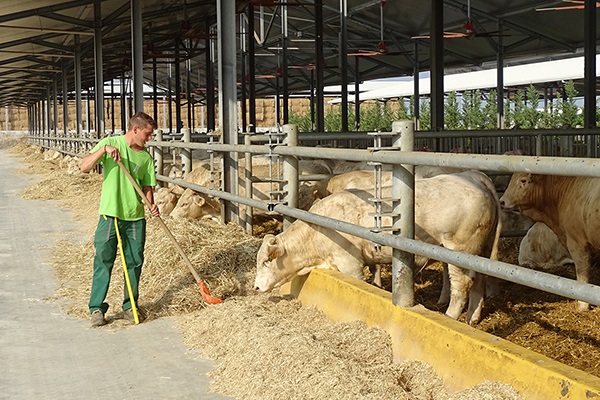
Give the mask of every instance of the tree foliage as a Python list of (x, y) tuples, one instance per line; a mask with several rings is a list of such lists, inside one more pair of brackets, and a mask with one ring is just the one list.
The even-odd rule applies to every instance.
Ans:
[[(554, 99), (550, 99), (544, 109), (540, 108), (541, 99), (538, 90), (532, 85), (512, 93), (504, 102), (504, 126), (509, 129), (526, 129), (575, 127), (584, 125), (582, 109), (576, 102), (578, 94), (573, 82), (569, 81), (565, 83)], [(497, 93), (495, 89), (485, 93), (479, 90), (461, 92), (452, 92), (447, 94), (444, 111), (444, 125), (446, 130), (497, 129)], [(393, 120), (413, 120), (415, 96), (408, 98), (400, 98), (396, 101), (363, 102), (360, 106), (360, 131), (390, 131)], [(325, 114), (325, 132), (341, 131), (341, 106), (332, 106)], [(429, 98), (419, 98), (420, 104), (419, 121), (421, 130), (431, 130), (431, 107)], [(290, 113), (290, 123), (298, 124), (300, 132), (310, 131), (312, 126), (309, 110), (303, 114)], [(348, 124), (351, 130), (355, 125), (354, 105), (349, 109)], [(600, 110), (597, 109), (597, 121), (600, 121)]]

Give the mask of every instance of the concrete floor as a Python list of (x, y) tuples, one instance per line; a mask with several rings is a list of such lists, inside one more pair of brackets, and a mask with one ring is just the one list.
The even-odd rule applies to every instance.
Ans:
[(80, 230), (69, 213), (51, 201), (22, 200), (18, 192), (36, 182), (39, 177), (14, 173), (18, 169), (26, 167), (5, 150), (0, 150), (0, 362), (0, 399), (103, 399), (197, 399), (216, 400), (230, 398), (221, 395), (208, 393), (209, 377), (205, 374), (215, 367), (211, 361), (200, 357), (198, 353), (185, 347), (173, 321), (166, 317), (116, 331), (91, 328), (89, 321), (67, 316), (61, 310), (59, 301), (48, 301), (54, 296), (58, 283), (54, 277), (49, 258), (51, 246), (67, 232), (76, 235)]

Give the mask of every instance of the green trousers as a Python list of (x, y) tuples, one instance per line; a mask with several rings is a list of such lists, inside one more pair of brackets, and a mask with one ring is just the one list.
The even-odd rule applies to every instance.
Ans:
[[(109, 306), (105, 301), (108, 292), (112, 270), (117, 253), (118, 245), (115, 222), (117, 222), (121, 239), (134, 299), (137, 304), (139, 283), (144, 257), (144, 249), (146, 233), (146, 220), (129, 221), (119, 220), (113, 217), (101, 215), (97, 227), (94, 240), (95, 250), (93, 278), (89, 306), (90, 313), (98, 309), (106, 313)], [(126, 284), (124, 282), (124, 298), (122, 309), (126, 310), (131, 308), (131, 303)]]

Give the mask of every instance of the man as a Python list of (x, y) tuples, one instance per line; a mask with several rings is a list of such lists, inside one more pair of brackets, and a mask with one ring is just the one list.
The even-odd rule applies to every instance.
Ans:
[[(134, 300), (137, 305), (138, 295), (138, 287), (144, 256), (145, 233), (146, 225), (144, 205), (131, 183), (115, 161), (120, 160), (138, 183), (152, 206), (150, 213), (154, 216), (159, 216), (159, 210), (153, 199), (153, 189), (156, 184), (156, 180), (153, 159), (144, 146), (151, 139), (157, 124), (150, 116), (142, 112), (137, 112), (129, 121), (126, 134), (119, 136), (108, 137), (101, 140), (82, 161), (80, 169), (86, 174), (98, 163), (103, 163), (103, 183), (99, 211), (100, 217), (95, 234), (94, 243), (95, 247), (94, 268), (89, 307), (91, 315), (91, 325), (94, 327), (106, 324), (105, 315), (109, 306), (105, 301), (118, 246), (117, 233), (121, 238)], [(133, 320), (132, 303), (126, 288), (122, 308), (126, 318)], [(139, 312), (138, 317), (141, 323), (143, 316)]]

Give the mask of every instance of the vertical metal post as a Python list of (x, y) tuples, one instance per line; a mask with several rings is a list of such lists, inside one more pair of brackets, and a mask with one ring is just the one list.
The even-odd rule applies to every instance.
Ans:
[(75, 85), (76, 127), (76, 137), (81, 139), (82, 135), (82, 99), (81, 76), (81, 53), (80, 38), (79, 34), (74, 36), (75, 42), (75, 69), (74, 73)]
[(53, 83), (53, 90), (52, 88), (53, 94), (53, 128), (55, 136), (59, 136), (58, 133), (58, 78), (54, 76)]
[(248, 106), (249, 118), (249, 132), (256, 132), (256, 90), (255, 83), (256, 85), (255, 72), (255, 40), (254, 35), (255, 29), (254, 10), (254, 6), (252, 2), (248, 2), (248, 70), (249, 102)]
[[(222, 139), (224, 144), (238, 144), (237, 109), (236, 62), (236, 47), (235, 0), (218, 0), (217, 20), (219, 36), (218, 56), (219, 118), (220, 126), (222, 130)], [(237, 194), (237, 181), (238, 177), (237, 158), (237, 152), (225, 152), (223, 156), (223, 176), (224, 190), (233, 194)], [(225, 222), (233, 221), (238, 207), (231, 202), (226, 200), (224, 210)]]
[(355, 119), (354, 130), (357, 131), (360, 129), (360, 67), (360, 63), (359, 61), (360, 57), (355, 57), (355, 74), (354, 99), (355, 111), (354, 109), (355, 115)]
[(420, 130), (420, 62), (418, 57), (419, 53), (419, 39), (416, 39), (414, 45), (414, 55), (415, 59), (414, 63), (413, 82), (414, 86), (413, 105), (413, 119), (415, 130)]
[[(414, 239), (414, 209), (415, 205), (414, 198), (415, 193), (414, 172), (414, 166), (402, 164), (393, 166), (392, 192), (394, 217), (393, 222), (394, 231), (402, 237)], [(406, 307), (414, 306), (414, 255), (394, 248), (392, 260), (392, 300), (395, 305)], [(400, 151), (414, 151), (414, 125), (412, 121), (407, 120), (392, 122), (392, 132), (397, 134), (393, 140), (393, 146), (399, 148)]]
[(111, 117), (111, 132), (114, 136), (115, 132), (115, 97), (114, 82), (114, 78), (111, 78), (111, 84), (110, 82), (111, 88), (111, 94), (110, 105), (111, 111), (110, 109)]
[[(189, 148), (181, 148), (181, 152), (182, 166), (183, 177), (185, 177), (191, 172), (192, 168), (192, 161), (191, 152)], [(185, 143), (191, 143), (191, 135), (190, 128), (182, 128), (181, 132), (183, 135), (181, 140)]]
[(431, 57), (431, 131), (442, 131), (444, 127), (444, 46), (443, 42), (444, 38), (443, 25), (443, 10), (444, 6), (443, 1), (435, 0), (431, 0), (432, 4), (431, 25), (431, 42), (432, 46)]
[(143, 74), (143, 29), (141, 0), (131, 0), (130, 5), (131, 9), (132, 61), (132, 75), (133, 83), (134, 105), (134, 113), (144, 111)]
[[(597, 26), (597, 14), (596, 1), (585, 0), (584, 7), (584, 102), (584, 128), (596, 128), (597, 123), (596, 118), (596, 46), (597, 40), (596, 36)], [(588, 157), (597, 157), (597, 139), (596, 135), (587, 135), (588, 149)]]
[[(156, 168), (156, 173), (160, 175), (164, 175), (164, 164), (163, 147), (159, 145), (154, 148), (154, 156)], [(163, 140), (162, 133), (162, 129), (155, 129), (155, 141), (160, 142)], [(165, 184), (161, 181), (159, 183), (161, 186)]]
[(288, 62), (288, 9), (286, 4), (284, 4), (281, 9), (282, 29), (281, 35), (282, 45), (282, 60), (281, 64), (282, 80), (282, 105), (283, 117), (282, 124), (284, 125), (289, 122), (289, 85)]
[[(253, 173), (252, 168), (252, 153), (246, 152), (245, 155), (245, 164), (244, 173), (245, 191), (246, 197), (251, 198), (253, 197), (252, 176)], [(244, 224), (246, 231), (249, 235), (253, 235), (253, 208), (248, 206), (247, 205), (245, 214), (239, 217), (243, 218), (242, 224)], [(251, 133), (246, 133), (244, 136), (244, 145), (252, 145), (251, 137)]]
[[(283, 174), (285, 199), (288, 207), (298, 208), (299, 192), (298, 160), (296, 156), (288, 155), (283, 156)], [(298, 126), (295, 124), (285, 124), (283, 127), (283, 132), (285, 136), (284, 143), (289, 147), (298, 146)], [(296, 220), (293, 218), (288, 216), (284, 216), (283, 223), (283, 229), (285, 230)]]
[[(214, 73), (214, 64), (213, 60), (214, 50), (214, 42), (211, 40), (207, 40), (206, 57), (206, 104), (207, 132), (211, 132), (215, 130), (215, 96)], [(210, 32), (210, 23), (207, 19), (207, 32)]]
[(175, 43), (175, 100), (175, 106), (176, 132), (180, 133), (183, 126), (181, 111), (181, 78), (180, 57), (179, 59), (180, 51), (179, 42), (176, 38)]
[(185, 63), (186, 69), (186, 86), (187, 108), (187, 118), (188, 126), (191, 130), (193, 127), (192, 123), (193, 103), (192, 91), (191, 78), (191, 60), (187, 59)]
[(51, 97), (52, 99), (51, 92), (51, 86), (49, 85), (47, 89), (46, 102), (46, 124), (47, 128), (48, 136), (51, 136), (52, 127), (51, 116)]
[(247, 78), (248, 76), (246, 68), (246, 63), (248, 58), (247, 51), (246, 41), (253, 40), (248, 34), (243, 14), (241, 14), (239, 19), (240, 29), (240, 49), (241, 47), (240, 56), (240, 65), (241, 83), (240, 92), (241, 124), (240, 124), (242, 132), (247, 132), (247, 98), (246, 94), (247, 90)]
[(91, 122), (90, 113), (90, 90), (88, 87), (86, 90), (86, 94), (85, 121), (85, 125), (88, 138), (89, 136), (91, 127), (90, 126), (90, 120)]
[(121, 129), (124, 133), (127, 129), (126, 124), (127, 126), (127, 121), (126, 88), (126, 80), (125, 71), (123, 70), (122, 72), (120, 85), (121, 87)]
[(104, 137), (105, 133), (104, 98), (103, 58), (102, 45), (102, 25), (101, 4), (101, 0), (94, 0), (94, 51), (95, 73), (95, 127), (98, 139)]
[(314, 6), (315, 8), (315, 39), (316, 61), (316, 128), (317, 132), (325, 132), (324, 121), (324, 70), (325, 64), (323, 43), (324, 39), (323, 26), (323, 0), (315, 0)]
[(153, 104), (153, 118), (157, 123), (158, 121), (158, 99), (157, 86), (158, 82), (157, 75), (157, 62), (155, 57), (153, 57), (152, 60), (152, 74), (153, 78), (152, 82), (153, 82), (152, 90), (153, 96), (152, 94)]
[(347, 46), (347, 0), (340, 0), (340, 21), (339, 44), (340, 51), (339, 52), (339, 60), (341, 80), (341, 129), (344, 133), (348, 131), (348, 76), (347, 53), (348, 53)]
[[(497, 62), (497, 129), (505, 129), (504, 110), (504, 49), (502, 39), (502, 35), (498, 35)], [(500, 19), (498, 22), (498, 29), (501, 34), (503, 25)]]
[(171, 74), (172, 68), (170, 62), (167, 67), (168, 71), (167, 78), (167, 95), (168, 117), (168, 125), (169, 133), (172, 134), (173, 132), (173, 126), (172, 121), (173, 117), (172, 110), (172, 81)]
[(62, 91), (63, 109), (62, 107), (63, 113), (63, 137), (68, 137), (68, 124), (69, 120), (68, 115), (69, 117), (68, 108), (68, 79), (67, 66), (66, 62), (63, 62), (62, 67)]

